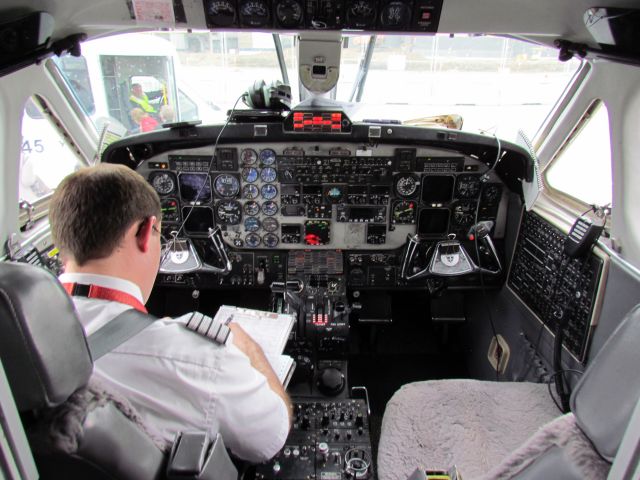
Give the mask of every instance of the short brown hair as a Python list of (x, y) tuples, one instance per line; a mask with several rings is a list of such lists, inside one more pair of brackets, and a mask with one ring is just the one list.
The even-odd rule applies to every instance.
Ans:
[(134, 223), (152, 216), (161, 217), (160, 201), (156, 192), (141, 175), (123, 165), (102, 164), (97, 166), (84, 168), (66, 177), (57, 188), (50, 204), (49, 216), (54, 242), (64, 255), (70, 257), (80, 266), (91, 260), (105, 258), (111, 255), (122, 239), (127, 229)]

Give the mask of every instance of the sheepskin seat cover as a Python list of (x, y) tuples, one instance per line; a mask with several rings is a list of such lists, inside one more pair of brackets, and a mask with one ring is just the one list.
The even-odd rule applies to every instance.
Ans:
[(465, 479), (479, 478), (497, 466), (548, 422), (561, 415), (549, 395), (546, 384), (514, 382), (491, 382), (471, 380), (438, 380), (407, 384), (397, 391), (387, 404), (383, 420), (377, 460), (379, 480), (404, 480), (418, 467), (429, 469), (448, 469), (455, 464)]

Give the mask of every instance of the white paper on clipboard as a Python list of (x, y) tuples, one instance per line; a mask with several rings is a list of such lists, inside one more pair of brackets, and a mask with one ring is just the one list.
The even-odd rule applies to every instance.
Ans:
[(136, 21), (143, 23), (160, 23), (164, 24), (168, 23), (175, 24), (175, 17), (173, 7), (173, 0), (132, 0), (133, 8)]

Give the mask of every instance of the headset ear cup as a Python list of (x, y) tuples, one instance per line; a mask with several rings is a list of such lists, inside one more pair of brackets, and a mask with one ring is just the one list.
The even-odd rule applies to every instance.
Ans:
[(253, 85), (250, 89), (249, 95), (251, 107), (257, 109), (261, 109), (265, 108), (265, 102), (263, 89), (264, 89), (265, 84), (264, 80), (256, 80)]

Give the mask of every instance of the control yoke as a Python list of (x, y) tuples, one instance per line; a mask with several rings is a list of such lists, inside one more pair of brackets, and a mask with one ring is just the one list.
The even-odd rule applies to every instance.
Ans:
[(448, 240), (438, 242), (427, 250), (426, 255), (428, 266), (421, 270), (413, 265), (420, 250), (421, 238), (417, 235), (407, 235), (407, 243), (403, 253), (401, 265), (401, 279), (410, 281), (422, 278), (443, 277), (452, 277), (481, 272), (491, 275), (497, 275), (503, 270), (495, 247), (489, 234), (494, 223), (490, 221), (482, 221), (472, 226), (468, 235), (472, 239), (474, 235), (491, 257), (498, 269), (494, 270), (482, 267), (475, 264), (460, 241), (452, 233)]
[(220, 227), (213, 229), (209, 228), (208, 237), (211, 241), (213, 251), (220, 260), (221, 267), (214, 266), (204, 262), (200, 258), (191, 240), (187, 239), (178, 239), (178, 231), (171, 232), (172, 237), (163, 248), (160, 264), (160, 273), (188, 273), (197, 271), (202, 272), (213, 273), (225, 275), (231, 272), (232, 266), (223, 242)]
[(208, 233), (208, 238), (211, 240), (214, 252), (216, 253), (223, 267), (219, 267), (213, 266), (203, 262), (203, 265), (201, 271), (226, 275), (232, 271), (232, 265), (227, 253), (222, 236), (220, 227), (218, 225), (215, 229), (209, 228)]

